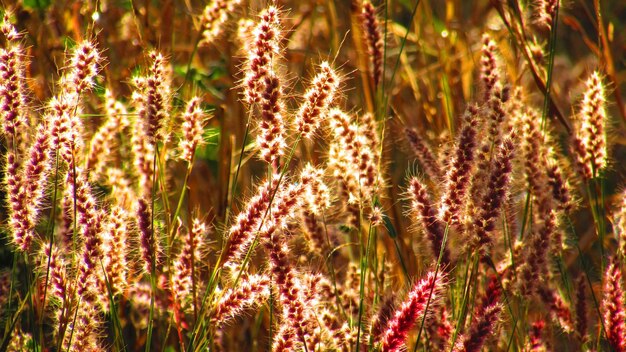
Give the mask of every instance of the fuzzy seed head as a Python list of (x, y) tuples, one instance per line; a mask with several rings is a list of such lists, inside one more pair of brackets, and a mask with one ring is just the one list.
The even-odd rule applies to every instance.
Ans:
[(11, 22), (10, 18), (12, 14), (9, 10), (4, 13), (2, 24), (0, 26), (0, 30), (3, 34), (5, 37), (7, 41), (12, 42), (18, 40), (21, 36)]
[(142, 263), (142, 269), (147, 273), (153, 273), (158, 263), (158, 253), (160, 249), (159, 246), (158, 236), (155, 232), (151, 219), (151, 212), (153, 211), (148, 201), (142, 198), (140, 198), (136, 206), (135, 213), (136, 211), (137, 226), (139, 233), (139, 238)]
[(383, 31), (382, 27), (378, 19), (375, 8), (370, 1), (364, 1), (362, 8), (363, 29), (366, 43), (370, 57), (370, 63), (373, 69), (372, 72), (372, 77), (374, 82), (374, 86), (377, 87), (381, 84), (383, 77), (384, 46)]
[[(423, 315), (432, 312), (442, 299), (444, 284), (443, 279), (440, 275), (436, 277), (434, 272), (429, 272), (425, 279), (420, 280), (414, 285), (407, 298), (396, 311), (393, 317), (389, 322), (386, 329), (381, 338), (381, 351), (387, 352), (396, 351), (400, 351), (405, 342), (408, 333), (413, 326), (422, 319)], [(428, 313), (426, 310), (428, 304)]]
[[(228, 232), (228, 242), (222, 254), (223, 263), (227, 267), (236, 264), (245, 254), (249, 246), (253, 239), (254, 232), (258, 229), (263, 216), (269, 205), (273, 190), (276, 186), (276, 182), (264, 182), (258, 188), (255, 196), (249, 200), (245, 210), (238, 215)], [(277, 180), (280, 176), (274, 175), (271, 180)]]
[(573, 142), (573, 150), (577, 158), (577, 163), (581, 172), (583, 177), (587, 179), (597, 176), (598, 172), (606, 167), (607, 161), (607, 147), (605, 127), (607, 118), (605, 107), (606, 100), (604, 87), (599, 72), (595, 71), (586, 82), (586, 89), (581, 103), (577, 121), (575, 121), (576, 132)]
[(133, 93), (133, 100), (136, 107), (140, 122), (145, 130), (145, 136), (151, 144), (155, 144), (159, 139), (167, 139), (167, 135), (163, 131), (163, 126), (169, 117), (170, 102), (172, 94), (170, 88), (170, 84), (171, 74), (165, 57), (159, 52), (153, 51), (148, 54), (150, 65), (147, 76), (134, 78), (135, 91)]
[(95, 83), (94, 81), (100, 70), (100, 63), (102, 59), (99, 52), (91, 41), (83, 41), (74, 48), (68, 63), (69, 70), (64, 78), (61, 79), (61, 86), (66, 88), (70, 91), (79, 94), (94, 87)]
[(457, 144), (454, 150), (453, 158), (445, 178), (446, 181), (445, 192), (441, 200), (438, 216), (444, 223), (453, 224), (458, 224), (460, 219), (460, 210), (465, 198), (470, 182), (472, 171), (475, 166), (475, 158), (477, 143), (476, 117), (477, 109), (471, 105), (464, 116), (465, 122), (458, 138)]
[(267, 90), (265, 77), (273, 70), (272, 63), (274, 56), (278, 56), (280, 52), (281, 28), (278, 8), (270, 6), (260, 14), (260, 19), (252, 33), (252, 42), (251, 46), (247, 52), (248, 54), (246, 65), (245, 76), (243, 80), (244, 94), (244, 100), (250, 105), (260, 102), (262, 93)]
[(8, 137), (12, 138), (12, 143), (17, 145), (23, 128), (28, 123), (27, 116), (27, 100), (28, 94), (26, 89), (27, 85), (25, 81), (25, 68), (27, 64), (24, 51), (21, 45), (17, 41), (20, 37), (12, 24), (9, 22), (8, 13), (6, 13), (1, 28), (8, 43), (7, 48), (0, 49), (0, 120), (2, 121), (3, 133)]
[(125, 107), (120, 101), (116, 100), (111, 91), (108, 88), (105, 92), (105, 100), (106, 120), (98, 129), (94, 134), (89, 144), (89, 152), (87, 158), (87, 164), (92, 174), (96, 176), (102, 176), (104, 167), (114, 149), (116, 136), (129, 126), (130, 123), (127, 117), (127, 112)]
[[(127, 221), (128, 215), (125, 210), (119, 207), (115, 206), (112, 210), (104, 229), (102, 246), (103, 256), (102, 263), (112, 290), (112, 295), (122, 294), (125, 290), (127, 286), (127, 250), (127, 236), (128, 230)], [(97, 272), (102, 273), (102, 269)], [(103, 288), (105, 293), (107, 289)]]
[(240, 4), (241, 0), (214, 0), (207, 5), (204, 9), (201, 18), (201, 29), (202, 39), (200, 43), (202, 45), (208, 45), (214, 42), (217, 37), (222, 33), (225, 22), (228, 20), (228, 16), (235, 10), (236, 6)]
[[(424, 231), (431, 245), (432, 253), (432, 257), (436, 263), (438, 259), (442, 248), (445, 228), (436, 216), (436, 212), (426, 188), (416, 176), (410, 180), (408, 193), (411, 199), (411, 209), (414, 214), (418, 216), (420, 224)], [(447, 248), (443, 248), (442, 258), (441, 262), (447, 265), (450, 261), (450, 254)]]
[(319, 125), (321, 120), (325, 117), (328, 108), (333, 100), (339, 85), (339, 80), (336, 74), (328, 62), (325, 61), (320, 64), (319, 72), (314, 79), (309, 89), (304, 96), (304, 102), (301, 106), (296, 116), (297, 131), (302, 134), (303, 138), (310, 139)]
[(612, 259), (607, 267), (604, 277), (604, 283), (602, 308), (604, 315), (603, 315), (607, 338), (612, 348), (616, 351), (626, 351), (626, 317), (624, 295), (622, 279), (622, 272), (617, 261)]
[(484, 101), (487, 102), (500, 88), (500, 75), (497, 60), (497, 45), (486, 33), (483, 37), (483, 44), (482, 49), (480, 77), (484, 85)]
[(263, 304), (269, 296), (270, 292), (269, 278), (264, 275), (251, 275), (243, 280), (236, 288), (231, 288), (226, 291), (215, 305), (213, 309), (212, 319), (215, 324), (220, 325), (224, 324), (238, 315), (245, 309)]
[(416, 129), (410, 128), (405, 128), (405, 134), (412, 150), (419, 161), (422, 167), (431, 180), (440, 180), (442, 177), (442, 172), (438, 161), (426, 141), (421, 137)]
[(304, 197), (306, 197), (304, 201), (307, 208), (315, 215), (320, 215), (322, 212), (330, 207), (330, 191), (324, 182), (324, 170), (314, 167), (308, 163), (302, 172), (303, 177), (311, 181), (309, 183), (310, 186), (306, 188)]
[(200, 105), (201, 101), (199, 97), (193, 97), (188, 103), (183, 116), (182, 135), (183, 137), (180, 142), (179, 147), (181, 155), (180, 158), (188, 163), (192, 163), (196, 148), (202, 144), (203, 140), (202, 136), (203, 132), (203, 127), (206, 115)]
[(283, 115), (284, 107), (282, 99), (282, 86), (279, 77), (271, 71), (264, 79), (264, 90), (261, 95), (261, 120), (259, 126), (259, 133), (256, 140), (258, 146), (260, 150), (260, 158), (273, 166), (277, 165), (286, 148), (285, 133), (285, 123)]
[(535, 22), (540, 26), (549, 29), (552, 27), (556, 10), (560, 0), (535, 0)]
[(487, 191), (484, 195), (479, 210), (479, 216), (474, 221), (478, 243), (479, 246), (487, 245), (493, 243), (490, 234), (495, 228), (497, 219), (501, 212), (503, 205), (508, 193), (512, 169), (512, 161), (515, 149), (514, 138), (506, 138), (499, 147), (494, 162), (494, 166), (489, 177), (487, 185)]

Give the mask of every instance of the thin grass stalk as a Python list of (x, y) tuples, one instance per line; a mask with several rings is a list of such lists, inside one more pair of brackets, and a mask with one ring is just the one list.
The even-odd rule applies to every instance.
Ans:
[(350, 22), (353, 41), (358, 54), (357, 57), (360, 74), (360, 80), (363, 87), (364, 101), (364, 106), (366, 106), (366, 111), (374, 111), (374, 97), (372, 97), (372, 90), (370, 87), (371, 81), (368, 74), (369, 61), (363, 54), (367, 50), (363, 42), (363, 31), (360, 2), (354, 2), (350, 14)]
[[(77, 253), (77, 232), (78, 234), (77, 225), (77, 187), (72, 187), (73, 207), (72, 206), (73, 216), (73, 232), (72, 239), (73, 253)], [(63, 319), (68, 319), (59, 330), (58, 339), (58, 350), (60, 351), (63, 343), (67, 327), (69, 326), (69, 314), (71, 314), (71, 303), (66, 299), (67, 304), (65, 306), (65, 314), (62, 314)], [(77, 172), (74, 154), (74, 150), (72, 150), (71, 174), (73, 184), (76, 185), (76, 180)], [(78, 311), (81, 301), (81, 297), (78, 298), (76, 305), (74, 316), (72, 320), (72, 324), (75, 325)], [(78, 274), (76, 276), (70, 297), (75, 297), (76, 291), (78, 288)], [(76, 256), (72, 254), (72, 266), (75, 267), (77, 266)], [(72, 343), (73, 329), (68, 342), (68, 346)]]
[(510, 338), (507, 344), (507, 347), (506, 352), (510, 351), (513, 344), (514, 337), (516, 336), (515, 333), (517, 325), (518, 320), (516, 316), (513, 316), (514, 320), (513, 323), (514, 323)]
[[(78, 318), (78, 312), (82, 301), (82, 297), (80, 296), (79, 295), (78, 299), (75, 311), (74, 310), (74, 315), (72, 323), (75, 327), (77, 316)], [(70, 335), (68, 342), (68, 346), (71, 346), (72, 341), (74, 333), (74, 329), (71, 330)], [(66, 324), (66, 329), (69, 324), (70, 323)], [(70, 312), (69, 309), (70, 309), (68, 306), (68, 313)], [(62, 341), (64, 340), (61, 340), (60, 344), (62, 344)]]
[[(238, 176), (241, 168), (246, 144), (250, 128), (250, 120), (252, 112), (251, 109), (248, 113), (248, 117), (246, 123), (246, 127), (241, 146), (239, 158), (234, 178), (231, 181), (232, 185), (230, 192), (229, 201), (225, 213), (224, 222), (227, 228), (230, 223), (230, 210), (232, 207), (231, 203), (234, 195), (236, 193)], [(212, 272), (210, 279), (204, 294), (200, 309), (200, 314), (202, 314), (207, 293), (209, 288), (211, 288), (214, 281), (218, 274), (217, 270), (220, 266), (222, 262), (222, 254), (227, 244), (224, 240), (220, 254)], [(270, 298), (272, 294), (271, 287), (270, 288)], [(197, 315), (199, 313), (193, 312)], [(197, 325), (197, 319), (196, 321), (196, 327)]]
[[(338, 290), (336, 282), (336, 276), (333, 262), (332, 257), (333, 253), (331, 250), (324, 261), (328, 264), (327, 265), (333, 286), (337, 308), (342, 314), (346, 320), (348, 320), (348, 316), (342, 303), (341, 297)], [(322, 210), (322, 221), (324, 225), (324, 231), (330, 248), (330, 239), (327, 228), (326, 223), (326, 219), (325, 210)]]
[(112, 328), (115, 334), (114, 338), (114, 342), (118, 351), (122, 350), (126, 352), (126, 345), (124, 342), (122, 327), (117, 312), (117, 305), (115, 302), (112, 287), (101, 259), (100, 262), (100, 266), (103, 272), (105, 283), (107, 290), (107, 295), (109, 299), (110, 310), (112, 323), (113, 327)]
[[(195, 159), (195, 148), (187, 164), (184, 180), (179, 197), (175, 211), (170, 221), (170, 224), (173, 224), (178, 217), (180, 212), (182, 208), (183, 201), (187, 191), (189, 178), (192, 170)], [(169, 261), (171, 251), (172, 243), (174, 239), (173, 237), (175, 232), (176, 227), (172, 225), (168, 235), (168, 253), (167, 257)], [(194, 308), (195, 306), (195, 297), (194, 299)]]
[(546, 123), (550, 99), (554, 62), (554, 60), (556, 49), (556, 37), (557, 33), (558, 19), (560, 4), (560, 0), (556, 1), (555, 10), (552, 20), (552, 25), (550, 33), (549, 55), (549, 59), (547, 71), (546, 87), (546, 91), (544, 97), (543, 109), (542, 113), (541, 124), (541, 130), (544, 136), (545, 135)]
[[(406, 280), (409, 282), (410, 280), (407, 267), (401, 254), (399, 245), (397, 241), (397, 232), (394, 227), (388, 216), (383, 212), (382, 217), (383, 223), (386, 229), (392, 238), (395, 246), (397, 257), (400, 263)], [(382, 126), (381, 137), (379, 145), (379, 155), (382, 156), (384, 148), (385, 143), (386, 129), (386, 119), (382, 118)], [(380, 157), (378, 160), (377, 168), (380, 170), (383, 157)], [(380, 178), (377, 178), (376, 183), (376, 188), (379, 189), (380, 187)], [(377, 195), (374, 203), (376, 204), (378, 201)]]
[(403, 272), (406, 280), (409, 281), (410, 279), (408, 272), (408, 269), (404, 260), (401, 253), (400, 246), (399, 246), (397, 237), (392, 237), (397, 257), (400, 262), (402, 269)]
[[(28, 270), (29, 266), (29, 258), (27, 252), (24, 252), (24, 264), (26, 269), (25, 272), (26, 281), (26, 285), (29, 289), (29, 292), (33, 292), (37, 289), (35, 287), (36, 283), (36, 280), (33, 280), (34, 274), (31, 270)], [(27, 295), (27, 299), (28, 303), (32, 307), (28, 312), (28, 321), (32, 323), (36, 322), (35, 315), (35, 302), (32, 293)], [(37, 346), (32, 346), (33, 352), (37, 352)], [(42, 327), (38, 327), (38, 329), (42, 329)]]
[(242, 165), (243, 157), (247, 140), (250, 130), (250, 121), (252, 113), (252, 109), (248, 113), (246, 124), (246, 128), (244, 134), (241, 146), (240, 153), (234, 177), (231, 182), (232, 182), (232, 186), (230, 192), (231, 196), (230, 197), (231, 202), (228, 203), (225, 213), (225, 217), (224, 221), (227, 227), (230, 223), (230, 210), (232, 207), (231, 203), (234, 195), (235, 195), (237, 188), (237, 183), (240, 170)]
[[(270, 272), (270, 280), (269, 284), (270, 288), (269, 305), (269, 331), (268, 333), (270, 347), (274, 342), (273, 319), (274, 308), (275, 302), (273, 291), (272, 283), (274, 282), (273, 278), (273, 274), (274, 273)], [(306, 343), (303, 345), (306, 346)]]
[[(445, 247), (447, 240), (450, 226), (447, 222), (444, 231), (444, 235), (442, 241), (440, 250), (435, 269), (434, 279), (436, 282), (440, 267), (445, 251)], [(414, 350), (416, 352), (425, 322), (432, 297), (434, 290), (435, 284), (431, 288), (427, 302), (424, 314), (421, 321), (420, 326), (416, 340)]]
[(600, 213), (599, 201), (595, 181), (595, 177), (591, 180), (586, 180), (585, 185), (589, 202), (590, 208), (594, 222), (595, 229), (599, 239), (600, 250), (601, 256), (601, 272), (604, 268), (605, 264), (604, 233), (604, 228)]
[[(606, 335), (606, 331), (602, 314), (600, 310), (600, 306), (594, 291), (592, 282), (588, 267), (584, 259), (582, 250), (580, 248), (578, 241), (578, 236), (576, 236), (576, 232), (571, 218), (567, 215), (565, 219), (569, 229), (572, 233), (576, 239), (575, 244), (576, 250), (581, 263), (586, 281), (590, 289), (591, 296), (593, 300), (595, 309), (599, 320), (600, 324), (599, 328), (602, 334)], [(599, 340), (600, 336), (598, 336), (598, 344)]]
[[(596, 200), (596, 204), (598, 205), (598, 213), (600, 222), (599, 227), (601, 235), (600, 239), (602, 242), (606, 234), (606, 226), (605, 221), (606, 217), (605, 200), (605, 189), (606, 191), (605, 183), (604, 170), (598, 170), (599, 175), (596, 179), (597, 184), (596, 189), (599, 188), (599, 192), (600, 194), (599, 199)], [(607, 264), (605, 259), (603, 256), (602, 264)], [(602, 269), (605, 267), (603, 265)]]
[[(530, 192), (528, 192), (526, 196), (525, 204), (523, 213), (522, 217), (522, 221), (520, 233), (518, 237), (518, 240), (522, 240), (526, 229), (526, 226), (527, 222), (531, 223), (532, 219), (532, 207), (531, 196), (532, 196)], [(530, 190), (530, 185), (529, 188)]]
[[(477, 274), (478, 265), (479, 261), (479, 255), (474, 252), (469, 254), (468, 262), (468, 269), (469, 273), (466, 273), (465, 285), (461, 305), (461, 310), (458, 317), (455, 328), (450, 347), (450, 352), (452, 352), (454, 348), (459, 332), (459, 330), (463, 328), (466, 318), (471, 287), (474, 283), (475, 285), (473, 278), (475, 278)], [(471, 271), (469, 270), (471, 265)]]
[[(400, 44), (399, 53), (395, 63), (389, 83), (390, 87), (393, 84), (396, 73), (400, 64), (401, 54), (403, 53), (405, 45), (413, 23), (413, 20), (416, 14), (419, 5), (421, 0), (417, 0), (414, 6), (410, 17), (409, 18), (409, 24), (407, 27), (406, 32)], [(387, 111), (389, 106), (389, 95), (387, 95), (385, 101), (384, 107), (385, 107), (384, 111)], [(388, 89), (382, 88), (385, 90), (390, 90)], [(384, 87), (384, 81), (383, 84)]]
[[(509, 21), (501, 6), (494, 6), (498, 12), (499, 16), (507, 29), (510, 36), (515, 39), (513, 42), (522, 52), (526, 61), (529, 65), (532, 76), (536, 85), (540, 90), (545, 91), (546, 89), (545, 83), (539, 75), (537, 68), (536, 68), (526, 40), (526, 35), (522, 33), (525, 31), (523, 24), (521, 27), (522, 34), (518, 33), (514, 30), (512, 25)], [(568, 133), (572, 133), (572, 129), (570, 125), (564, 117), (550, 96), (547, 96), (549, 100), (549, 106), (554, 112), (556, 116)], [(517, 8), (518, 19), (522, 22), (519, 8)], [(513, 1), (512, 3), (517, 6), (517, 1)]]
[[(506, 206), (503, 209), (503, 216), (504, 240), (504, 252), (508, 252), (511, 258), (511, 269), (516, 270), (514, 254), (513, 243), (511, 236), (511, 232), (509, 228), (508, 224), (506, 220), (508, 218)], [(497, 269), (496, 271), (494, 267), (494, 269), (497, 274)]]
[[(9, 293), (9, 299), (7, 303), (7, 312), (11, 312), (12, 308), (13, 294), (15, 287), (17, 272), (18, 252), (14, 251), (13, 255), (11, 275), (11, 279)], [(10, 341), (9, 336), (11, 336), (12, 328), (9, 328), (10, 321), (8, 319), (5, 323), (5, 332), (4, 337), (7, 341), (6, 340), (7, 345)]]
[(384, 5), (384, 16), (383, 47), (383, 53), (382, 72), (380, 86), (379, 91), (380, 89), (380, 94), (376, 102), (376, 107), (380, 107), (384, 97), (385, 97), (385, 79), (387, 59), (387, 50), (388, 50), (386, 37), (388, 39), (388, 27), (389, 17), (388, 2), (385, 0)]
[[(167, 187), (166, 173), (166, 167), (165, 163), (167, 152), (167, 144), (164, 143), (160, 152), (158, 147), (155, 148), (157, 155), (157, 172), (158, 182), (164, 214), (171, 214), (170, 204), (169, 199)], [(170, 216), (164, 216), (166, 230), (170, 228), (175, 227), (172, 222)], [(167, 259), (169, 260), (169, 256)]]
[(359, 311), (357, 323), (357, 339), (356, 352), (359, 352), (360, 347), (361, 343), (360, 342), (362, 323), (362, 319), (364, 306), (365, 286), (365, 280), (367, 275), (368, 261), (370, 253), (370, 246), (372, 241), (373, 233), (373, 227), (371, 222), (368, 229), (368, 238), (366, 246), (366, 250), (363, 257), (363, 251), (361, 248), (361, 255), (360, 282), (359, 305)]
[(151, 207), (151, 246), (153, 246), (152, 251), (150, 267), (150, 281), (151, 289), (150, 302), (149, 317), (147, 331), (147, 337), (145, 351), (150, 352), (154, 319), (154, 310), (156, 290), (156, 258), (157, 254), (154, 250), (155, 236), (155, 211), (154, 207), (155, 205), (156, 181), (158, 146), (155, 142), (155, 151), (153, 159), (153, 177), (152, 184)]
[[(58, 192), (58, 169), (59, 165), (58, 150), (55, 150), (55, 169), (54, 184), (52, 200), (51, 213), (50, 218), (55, 220), (56, 211), (56, 207)], [(44, 310), (45, 310), (48, 287), (50, 269), (51, 261), (51, 256), (49, 256), (47, 261), (46, 270), (44, 292), (42, 300), (42, 308), (40, 314), (39, 326), (43, 326)], [(48, 245), (52, 253), (54, 238), (54, 229), (53, 222), (50, 223), (46, 232), (49, 233), (49, 238)], [(46, 346), (43, 343), (43, 334), (40, 334), (40, 341), (42, 342), (42, 346)]]
[(27, 303), (31, 294), (30, 290), (26, 291), (27, 297), (24, 298), (21, 303), (16, 310), (15, 314), (13, 319), (7, 319), (6, 323), (5, 332), (2, 342), (0, 344), (0, 350), (6, 350), (11, 340), (13, 330), (15, 329), (16, 325), (21, 314), (24, 310)]
[[(169, 320), (167, 329), (165, 335), (165, 340), (167, 340), (170, 334), (171, 328), (174, 322), (174, 318), (172, 315)], [(166, 344), (163, 344), (163, 347), (161, 348), (161, 352), (165, 352), (166, 346), (167, 348)], [(185, 351), (184, 347), (181, 351)]]

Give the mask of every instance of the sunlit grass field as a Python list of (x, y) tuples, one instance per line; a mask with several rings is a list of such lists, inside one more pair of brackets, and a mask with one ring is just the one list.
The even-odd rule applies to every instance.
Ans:
[(626, 351), (626, 302), (623, 273), (626, 251), (626, 94), (626, 5), (619, 1), (498, 0), (300, 1), (191, 0), (66, 2), (45, 0), (3, 1), (0, 6), (0, 198), (0, 351), (308, 351)]

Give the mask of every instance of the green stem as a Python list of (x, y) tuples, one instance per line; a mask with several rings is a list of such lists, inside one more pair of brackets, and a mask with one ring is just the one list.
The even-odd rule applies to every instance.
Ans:
[(556, 39), (558, 19), (559, 9), (560, 5), (560, 1), (556, 1), (555, 10), (552, 20), (552, 25), (550, 35), (550, 47), (548, 69), (547, 73), (546, 86), (546, 92), (544, 97), (544, 101), (542, 114), (541, 127), (542, 132), (545, 134), (546, 119), (548, 111), (550, 98), (552, 81), (555, 52), (556, 44)]
[(415, 341), (414, 352), (417, 351), (417, 347), (419, 343), (424, 326), (428, 311), (432, 298), (436, 284), (437, 277), (439, 272), (442, 258), (445, 251), (449, 230), (449, 223), (446, 223), (443, 240), (442, 241), (440, 250), (437, 261), (434, 275), (433, 284), (430, 290), (429, 295), (425, 309), (421, 321), (420, 327), (418, 331), (418, 335)]
[[(454, 333), (451, 342), (450, 347), (450, 351), (453, 351), (454, 346), (460, 330), (461, 330), (464, 325), (465, 319), (466, 317), (469, 298), (472, 284), (477, 271), (478, 266), (478, 262), (479, 254), (471, 252), (469, 257), (472, 258), (471, 265), (471, 272), (466, 273), (466, 278), (464, 288), (463, 299), (461, 305), (461, 310), (458, 317)], [(468, 261), (468, 265), (470, 265), (470, 261)]]
[(360, 346), (360, 339), (362, 324), (362, 318), (364, 306), (365, 288), (365, 282), (368, 265), (368, 261), (370, 253), (370, 248), (372, 240), (373, 234), (373, 227), (371, 223), (368, 230), (368, 238), (365, 252), (364, 254), (361, 246), (361, 263), (360, 282), (359, 305), (359, 310), (357, 332), (357, 339), (356, 352), (359, 352)]
[[(150, 352), (154, 320), (154, 310), (156, 291), (156, 257), (155, 248), (151, 248), (152, 250), (150, 269), (150, 280), (151, 288), (150, 305), (146, 345), (145, 351)], [(155, 225), (154, 227), (155, 213), (154, 209), (155, 203), (155, 198), (157, 179), (156, 175), (157, 173), (157, 156), (159, 152), (158, 144), (155, 143), (155, 151), (153, 159), (153, 177), (151, 201), (151, 246), (154, 246), (155, 240)]]

